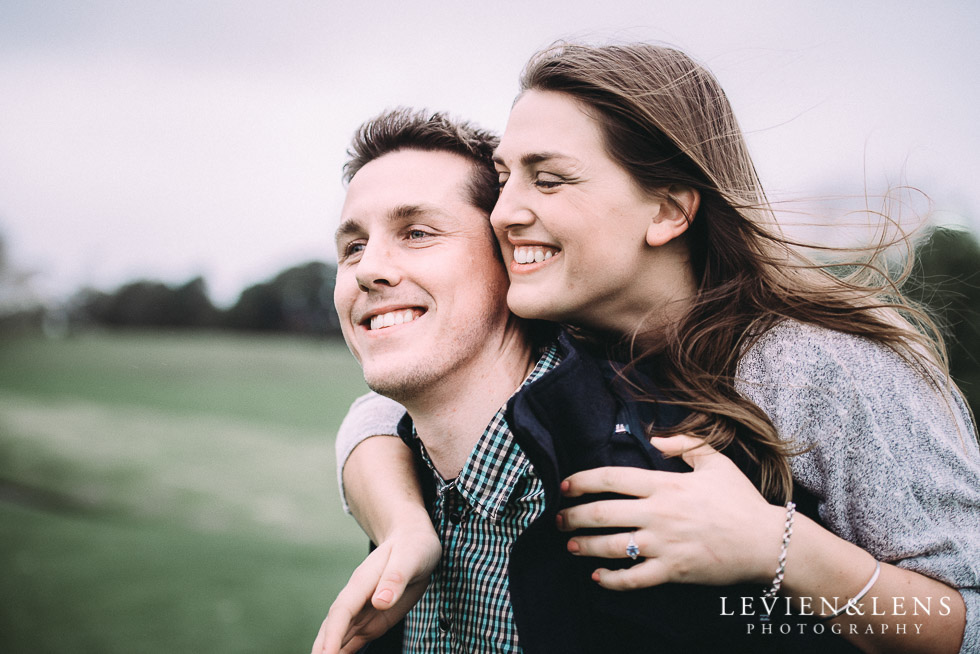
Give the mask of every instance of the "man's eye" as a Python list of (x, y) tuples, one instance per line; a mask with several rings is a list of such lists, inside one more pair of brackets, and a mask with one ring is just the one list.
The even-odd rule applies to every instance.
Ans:
[(363, 242), (355, 241), (357, 242), (352, 242), (346, 245), (343, 251), (344, 257), (349, 257), (355, 255), (359, 253), (363, 250), (364, 246)]
[(497, 188), (498, 186), (498, 192), (502, 191), (508, 179), (508, 176), (502, 175), (498, 177)]
[(427, 231), (417, 229), (409, 230), (408, 237), (411, 240), (416, 240), (424, 238), (430, 235), (428, 233)]

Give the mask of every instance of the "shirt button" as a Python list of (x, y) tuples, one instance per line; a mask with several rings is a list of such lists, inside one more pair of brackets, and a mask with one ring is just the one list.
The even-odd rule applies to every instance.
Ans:
[(450, 523), (454, 525), (458, 525), (462, 519), (462, 514), (458, 511), (454, 511), (449, 514), (449, 519)]
[(438, 620), (438, 628), (440, 632), (445, 633), (449, 633), (451, 624), (449, 620), (445, 617), (440, 616)]

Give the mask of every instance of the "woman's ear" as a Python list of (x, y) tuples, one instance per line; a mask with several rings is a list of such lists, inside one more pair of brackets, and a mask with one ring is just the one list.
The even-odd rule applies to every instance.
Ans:
[(646, 243), (652, 247), (658, 247), (664, 245), (684, 233), (694, 219), (700, 204), (700, 194), (696, 189), (685, 186), (671, 186), (659, 206), (659, 210), (654, 215), (646, 233)]

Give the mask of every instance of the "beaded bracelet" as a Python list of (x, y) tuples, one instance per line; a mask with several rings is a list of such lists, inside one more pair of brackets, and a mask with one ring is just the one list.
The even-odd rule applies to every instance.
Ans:
[(842, 607), (830, 614), (819, 618), (819, 622), (826, 622), (841, 615), (852, 608), (856, 608), (858, 602), (866, 595), (877, 580), (881, 570), (881, 562), (876, 560), (876, 567), (870, 579), (864, 587)]
[(785, 569), (788, 547), (792, 533), (792, 528), (796, 510), (796, 504), (791, 501), (786, 503), (786, 516), (780, 554), (778, 560), (777, 569), (770, 588), (763, 593), (763, 597), (768, 598), (775, 597), (779, 591), (785, 575)]

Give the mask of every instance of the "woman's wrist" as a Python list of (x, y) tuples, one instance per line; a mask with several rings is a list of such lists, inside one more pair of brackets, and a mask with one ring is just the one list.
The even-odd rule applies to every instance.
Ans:
[[(766, 504), (765, 508), (753, 529), (756, 543), (752, 549), (753, 557), (751, 564), (747, 569), (752, 572), (745, 581), (749, 583), (756, 583), (770, 590), (777, 572), (780, 568), (780, 560), (783, 550), (783, 540), (786, 534), (787, 510), (786, 506)], [(785, 550), (786, 554), (786, 563), (788, 563), (795, 535), (788, 542)], [(794, 514), (794, 525), (797, 518)]]
[(414, 461), (408, 448), (399, 438), (375, 437), (361, 442), (351, 453), (343, 470), (343, 479), (352, 514), (373, 542), (380, 545), (398, 530), (426, 527), (431, 530), (431, 521), (425, 508), (419, 483), (415, 474)]
[(794, 597), (854, 597), (867, 581), (875, 564), (874, 557), (856, 545), (837, 536), (806, 516), (798, 513), (794, 526), (793, 540), (788, 550), (785, 576), (782, 586), (782, 595)]
[(778, 594), (785, 576), (785, 569), (789, 546), (791, 541), (796, 511), (796, 504), (790, 501), (785, 506), (786, 512), (779, 554), (777, 560), (776, 569), (770, 586), (764, 592), (762, 597), (772, 598)]
[(858, 609), (860, 603), (871, 590), (879, 578), (881, 570), (881, 562), (876, 560), (874, 570), (868, 581), (860, 591), (837, 608), (821, 616), (821, 621), (829, 621), (852, 610)]
[(390, 519), (379, 525), (375, 533), (378, 545), (389, 540), (406, 538), (433, 539), (438, 543), (438, 538), (430, 517), (422, 505), (412, 502), (400, 502), (391, 506)]

